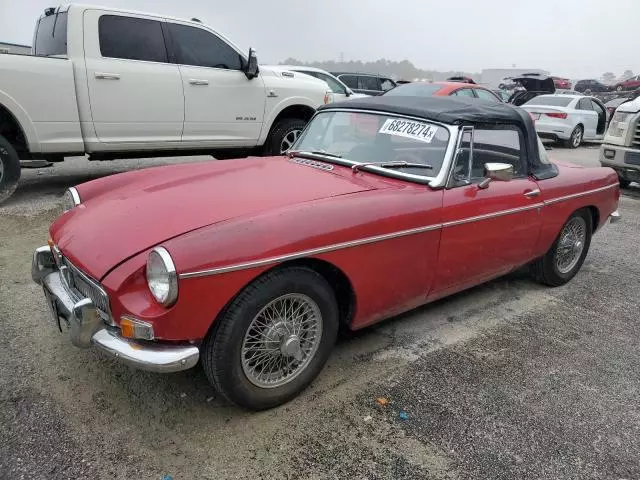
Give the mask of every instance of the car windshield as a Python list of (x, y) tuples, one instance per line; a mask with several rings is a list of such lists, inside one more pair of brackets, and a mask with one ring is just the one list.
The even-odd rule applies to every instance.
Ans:
[(569, 105), (574, 99), (571, 97), (566, 96), (562, 97), (558, 96), (547, 96), (544, 95), (535, 97), (526, 103), (525, 105), (536, 105), (555, 106), (559, 106), (564, 107)]
[(416, 82), (397, 86), (397, 87), (384, 93), (385, 96), (420, 96), (425, 97), (434, 95), (438, 91), (442, 89), (442, 85)]
[(299, 153), (308, 152), (326, 156), (329, 162), (333, 156), (358, 164), (375, 163), (384, 168), (393, 168), (396, 172), (435, 178), (442, 167), (450, 137), (448, 128), (428, 121), (412, 119), (380, 113), (349, 112), (343, 111), (324, 111), (315, 116), (291, 150)]

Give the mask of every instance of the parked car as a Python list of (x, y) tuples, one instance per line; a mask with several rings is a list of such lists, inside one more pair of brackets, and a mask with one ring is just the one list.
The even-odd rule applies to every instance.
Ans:
[(563, 142), (568, 148), (577, 148), (585, 140), (594, 141), (603, 139), (607, 123), (607, 115), (605, 106), (596, 97), (563, 95), (539, 95), (521, 106), (530, 113), (535, 121), (537, 134), (541, 137)]
[(510, 97), (511, 97), (511, 93), (509, 91), (500, 89), (491, 89), (492, 92), (497, 96), (504, 102), (507, 103)]
[(569, 79), (555, 76), (551, 77), (554, 83), (556, 89), (570, 90), (572, 87), (572, 85)]
[(305, 74), (326, 82), (331, 92), (332, 101), (340, 101), (345, 100), (348, 98), (356, 98), (365, 97), (368, 95), (356, 93), (352, 90), (339, 79), (328, 72), (318, 68), (306, 66), (295, 66), (279, 65), (278, 67), (294, 72), (297, 72)]
[(471, 77), (465, 76), (453, 76), (448, 78), (447, 79), (448, 82), (460, 82), (468, 84), (476, 84), (476, 83)]
[(640, 88), (640, 75), (638, 75), (618, 83), (613, 88), (617, 91), (634, 90)]
[(518, 106), (522, 105), (539, 95), (554, 94), (556, 90), (554, 82), (552, 78), (541, 74), (532, 73), (530, 74), (525, 74), (513, 78), (513, 81), (522, 87), (521, 89), (515, 89), (509, 99), (508, 102)]
[(461, 96), (465, 97), (478, 98), (491, 101), (502, 102), (502, 99), (489, 89), (476, 84), (467, 84), (459, 82), (434, 82), (430, 83), (424, 82), (415, 82), (413, 83), (399, 86), (384, 93), (383, 96)]
[(621, 186), (626, 189), (632, 181), (640, 182), (640, 97), (636, 97), (634, 100), (621, 104), (616, 110), (609, 125), (606, 135), (600, 149), (600, 165), (613, 168), (618, 174)]
[(341, 72), (333, 72), (331, 73), (355, 92), (372, 96), (380, 95), (389, 90), (395, 88), (397, 84), (395, 81), (388, 77), (372, 74)]
[(619, 184), (615, 172), (607, 168), (583, 168), (551, 163), (537, 136), (530, 116), (523, 109), (460, 98), (385, 96), (350, 100), (321, 107), (287, 156), (157, 167), (104, 177), (69, 189), (67, 210), (51, 225), (49, 244), (34, 251), (32, 278), (41, 285), (55, 324), (70, 325), (70, 341), (78, 347), (94, 346), (121, 362), (151, 371), (168, 372), (191, 368), (200, 360), (208, 379), (224, 397), (244, 407), (257, 410), (273, 407), (292, 399), (319, 374), (331, 352), (339, 326), (356, 330), (530, 264), (535, 279), (551, 287), (567, 283), (579, 270), (588, 252), (592, 234), (618, 215)]
[(573, 89), (581, 93), (598, 92), (607, 92), (612, 90), (612, 87), (604, 84), (594, 79), (589, 79), (585, 80), (581, 80), (577, 81)]
[(640, 88), (631, 94), (620, 97), (615, 98), (605, 103), (606, 108), (608, 113), (608, 118), (611, 119), (615, 111), (618, 107), (624, 103), (631, 101), (640, 96)]
[(65, 157), (89, 154), (90, 159), (106, 160), (115, 158), (214, 153), (218, 158), (256, 151), (271, 155), (280, 153), (293, 141), (320, 105), (328, 101), (327, 83), (307, 76), (294, 77), (291, 73), (259, 66), (252, 49), (246, 56), (235, 45), (202, 23), (96, 7), (68, 5), (47, 11), (37, 22), (32, 56), (0, 54), (0, 138), (7, 154), (3, 156), (0, 180), (0, 201), (14, 191), (20, 176), (20, 159), (43, 159), (61, 162)]

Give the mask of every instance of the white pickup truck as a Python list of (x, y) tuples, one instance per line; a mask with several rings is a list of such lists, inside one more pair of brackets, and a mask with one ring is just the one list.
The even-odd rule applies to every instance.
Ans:
[(246, 55), (224, 37), (195, 19), (190, 21), (92, 6), (70, 5), (45, 10), (36, 24), (31, 56), (0, 54), (0, 202), (12, 194), (20, 177), (20, 160), (41, 159), (60, 162), (67, 156), (89, 154), (89, 160), (211, 153), (218, 158), (227, 158), (253, 152), (271, 155), (282, 153), (290, 146), (318, 106), (330, 101), (327, 84), (321, 80), (275, 67), (259, 67), (253, 49)]

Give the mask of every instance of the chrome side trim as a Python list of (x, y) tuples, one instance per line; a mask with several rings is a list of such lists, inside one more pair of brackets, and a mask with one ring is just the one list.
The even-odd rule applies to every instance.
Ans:
[(549, 205), (563, 201), (572, 199), (580, 197), (594, 193), (607, 190), (618, 186), (617, 182), (616, 184), (613, 184), (586, 191), (560, 197), (548, 200), (544, 200), (544, 205)]
[(221, 267), (179, 274), (179, 279), (195, 278), (232, 272), (281, 262), (353, 247), (435, 230), (503, 216), (530, 210), (538, 209), (548, 205), (613, 188), (617, 184), (613, 184), (604, 187), (561, 197), (525, 206), (462, 219), (379, 235), (302, 251), (289, 254)]
[(436, 224), (385, 234), (360, 239), (302, 251), (294, 253), (238, 264), (199, 271), (182, 273), (178, 276), (182, 279), (199, 277), (231, 272), (281, 262), (329, 252), (333, 251), (401, 237), (440, 229), (443, 224)]
[(515, 213), (541, 208), (543, 205), (543, 203), (535, 203), (537, 204), (528, 205), (524, 207), (520, 207), (487, 214), (480, 215), (452, 221), (443, 223), (442, 225), (444, 228), (468, 223), (499, 217)]
[(71, 195), (75, 206), (78, 206), (81, 202), (81, 200), (78, 192), (76, 188), (74, 187), (69, 187), (69, 189), (68, 189)]

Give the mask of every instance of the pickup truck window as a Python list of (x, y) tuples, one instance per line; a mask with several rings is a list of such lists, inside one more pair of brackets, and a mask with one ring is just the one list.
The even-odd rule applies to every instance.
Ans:
[(61, 13), (40, 17), (36, 30), (34, 49), (34, 54), (37, 56), (67, 55), (67, 12), (61, 12)]
[(99, 34), (100, 50), (103, 57), (168, 63), (167, 52), (160, 22), (152, 20), (122, 16), (110, 15), (102, 15), (99, 21)]
[(178, 63), (186, 65), (235, 70), (242, 70), (242, 60), (240, 54), (221, 39), (215, 35), (203, 29), (178, 24), (168, 23), (169, 29), (171, 34), (176, 52)]

